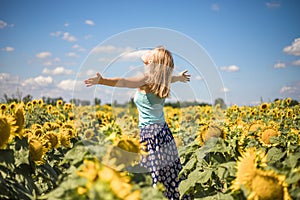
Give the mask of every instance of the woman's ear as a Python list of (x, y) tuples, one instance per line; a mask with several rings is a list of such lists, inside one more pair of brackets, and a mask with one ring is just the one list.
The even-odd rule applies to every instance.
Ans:
[(150, 59), (148, 60), (148, 64), (150, 64), (154, 61), (151, 59)]

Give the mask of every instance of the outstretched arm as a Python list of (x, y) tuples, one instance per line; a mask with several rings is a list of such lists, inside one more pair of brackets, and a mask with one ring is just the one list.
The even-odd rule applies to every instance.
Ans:
[(191, 81), (190, 80), (191, 75), (189, 74), (187, 74), (187, 70), (183, 70), (185, 71), (180, 72), (178, 76), (174, 76), (173, 74), (172, 78), (171, 83), (178, 82), (178, 81), (186, 83), (185, 82)]
[(92, 86), (98, 84), (115, 87), (121, 87), (134, 88), (138, 88), (144, 85), (145, 84), (146, 76), (135, 77), (125, 78), (118, 77), (110, 78), (105, 78), (100, 75), (101, 74), (97, 72), (95, 77), (92, 77), (84, 81), (87, 87)]

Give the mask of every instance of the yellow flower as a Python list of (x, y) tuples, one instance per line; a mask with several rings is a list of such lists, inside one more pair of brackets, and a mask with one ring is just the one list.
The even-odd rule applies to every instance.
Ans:
[(222, 129), (215, 125), (205, 125), (201, 127), (200, 128), (198, 131), (198, 135), (197, 137), (200, 142), (200, 146), (201, 145), (207, 141), (211, 138), (215, 137), (219, 137), (225, 139), (226, 136), (224, 131)]
[(262, 110), (265, 110), (269, 108), (269, 104), (265, 103), (262, 103), (260, 106), (261, 111)]
[(85, 195), (83, 194), (87, 193), (88, 189), (84, 187), (81, 187), (81, 186), (77, 188), (77, 193), (80, 195)]
[(34, 130), (34, 134), (36, 137), (40, 137), (44, 135), (44, 131), (40, 128), (38, 128)]
[(32, 159), (32, 160), (37, 161), (43, 161), (42, 157), (43, 155), (44, 150), (43, 147), (42, 143), (37, 139), (33, 138), (29, 141), (29, 152)]
[(7, 105), (5, 104), (1, 104), (0, 108), (3, 113), (7, 108)]
[(26, 108), (29, 109), (33, 106), (32, 102), (28, 102), (26, 105)]
[(84, 160), (84, 165), (80, 167), (80, 170), (76, 172), (77, 175), (85, 178), (92, 182), (96, 181), (99, 176), (98, 177), (98, 173), (100, 169), (99, 163), (89, 160)]
[(12, 112), (16, 107), (16, 102), (12, 102), (9, 106), (9, 108)]
[(25, 125), (24, 109), (24, 104), (22, 103), (20, 104), (16, 107), (15, 114), (14, 116), (16, 120), (16, 124), (18, 127), (17, 132), (19, 137), (22, 137), (23, 133), (24, 123)]
[(9, 140), (10, 139), (14, 137), (14, 134), (17, 128), (15, 125), (15, 121), (12, 117), (8, 116), (7, 116), (0, 114), (0, 149), (5, 148)]
[(32, 103), (33, 106), (35, 106), (39, 103), (38, 102), (37, 100), (33, 100)]
[(88, 139), (92, 139), (92, 138), (94, 135), (95, 134), (93, 129), (87, 129), (84, 133), (85, 138)]
[(37, 102), (40, 107), (42, 107), (44, 103), (43, 100), (44, 99), (39, 99)]
[(61, 145), (67, 148), (70, 148), (71, 146), (71, 144), (70, 139), (71, 139), (69, 134), (68, 133), (68, 132), (63, 131), (61, 132), (60, 130), (60, 141)]
[(59, 139), (57, 134), (53, 131), (50, 131), (49, 133), (48, 131), (45, 137), (50, 143), (53, 148), (57, 147), (59, 143)]
[(250, 193), (248, 197), (248, 199), (253, 200), (259, 199), (260, 200), (290, 200), (291, 198), (289, 194), (287, 189), (287, 185), (285, 182), (285, 177), (276, 174), (272, 171), (263, 171), (259, 169), (256, 172), (256, 173), (251, 182), (251, 186)]
[(61, 100), (57, 100), (56, 105), (57, 107), (61, 107), (63, 105), (63, 101)]
[(268, 146), (272, 146), (272, 144), (270, 140), (273, 137), (275, 137), (279, 135), (281, 133), (273, 128), (266, 128), (260, 133), (260, 137), (259, 139), (262, 143), (263, 145)]
[(75, 114), (73, 112), (69, 112), (68, 115), (68, 119), (70, 120), (74, 120), (75, 118)]
[(53, 106), (52, 105), (48, 105), (47, 108), (48, 113), (51, 113), (52, 109), (53, 111)]
[(260, 121), (256, 121), (251, 124), (250, 125), (248, 129), (247, 134), (250, 133), (257, 133), (258, 131), (263, 129), (264, 128), (264, 124)]
[(291, 101), (291, 98), (286, 98), (288, 99), (285, 99), (286, 104), (289, 105), (290, 105)]
[(234, 191), (238, 190), (242, 187), (244, 186), (245, 188), (250, 189), (251, 187), (251, 181), (255, 175), (256, 173), (257, 160), (256, 155), (256, 150), (251, 148), (249, 149), (248, 149), (244, 152), (237, 162), (237, 167), (236, 165), (237, 171), (236, 178), (233, 182), (232, 188)]

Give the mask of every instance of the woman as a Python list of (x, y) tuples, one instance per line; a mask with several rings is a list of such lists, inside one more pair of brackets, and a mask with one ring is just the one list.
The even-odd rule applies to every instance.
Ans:
[[(185, 69), (179, 76), (172, 76), (174, 65), (173, 57), (170, 52), (162, 47), (159, 47), (148, 51), (141, 57), (145, 65), (145, 71), (144, 75), (138, 77), (124, 78), (105, 78), (96, 72), (96, 76), (85, 80), (86, 86), (91, 86), (97, 84), (116, 87), (138, 88), (134, 98), (134, 101), (138, 109), (139, 113), (140, 141), (141, 143), (145, 144), (147, 155), (141, 157), (141, 165), (147, 169), (148, 169), (151, 174), (154, 188), (158, 182), (162, 182), (166, 189), (164, 196), (165, 195), (169, 199), (179, 199), (180, 195), (178, 189), (180, 181), (178, 175), (182, 168), (178, 154), (177, 148), (172, 134), (165, 120), (164, 115), (163, 108), (166, 98), (170, 96), (170, 87), (171, 83), (179, 81), (182, 82), (187, 82), (190, 80), (190, 76)], [(189, 199), (186, 195), (183, 199)]]

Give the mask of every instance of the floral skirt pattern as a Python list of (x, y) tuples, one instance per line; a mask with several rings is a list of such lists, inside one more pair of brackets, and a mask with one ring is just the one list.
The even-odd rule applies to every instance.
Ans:
[[(178, 175), (182, 168), (178, 154), (178, 152), (174, 138), (166, 122), (163, 124), (153, 124), (147, 125), (142, 127), (140, 133), (140, 142), (144, 144), (143, 149), (147, 154), (141, 156), (141, 166), (145, 167), (151, 174), (154, 188), (158, 182), (162, 183), (166, 189), (164, 194), (168, 199), (173, 200), (179, 200), (180, 194), (178, 190), (178, 187), (181, 179), (179, 179)], [(190, 199), (190, 196), (185, 196), (181, 199)]]

